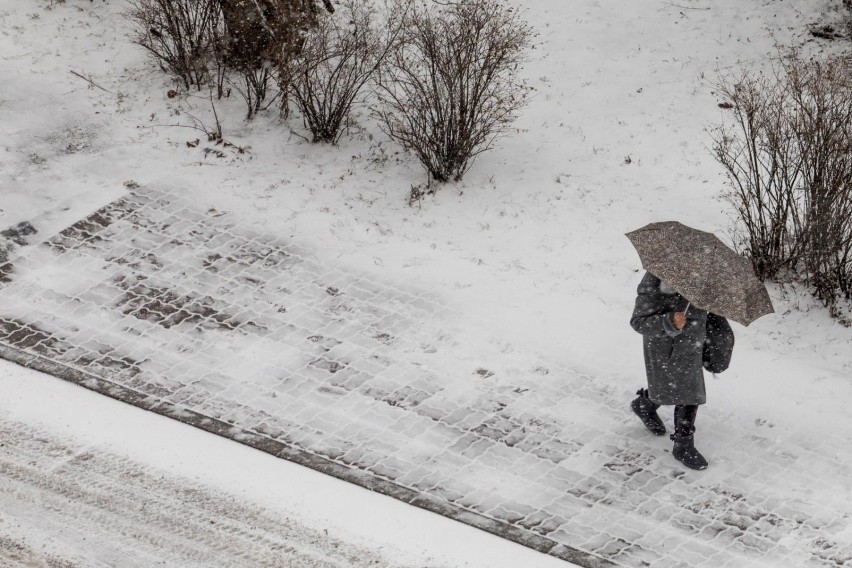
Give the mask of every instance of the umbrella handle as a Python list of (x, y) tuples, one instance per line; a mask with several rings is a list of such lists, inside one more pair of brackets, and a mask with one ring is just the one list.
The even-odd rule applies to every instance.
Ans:
[(691, 305), (691, 301), (690, 303), (689, 301), (684, 311), (685, 316), (688, 310)]

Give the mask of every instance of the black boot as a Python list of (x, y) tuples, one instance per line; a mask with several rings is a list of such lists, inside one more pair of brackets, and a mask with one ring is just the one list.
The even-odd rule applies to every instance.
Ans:
[(676, 459), (691, 469), (702, 470), (708, 468), (708, 463), (704, 457), (695, 449), (694, 442), (694, 435), (695, 429), (694, 424), (697, 413), (698, 405), (677, 405), (674, 412), (675, 432), (670, 438), (674, 443), (672, 454)]
[(637, 393), (638, 397), (631, 402), (631, 408), (636, 415), (641, 419), (647, 429), (656, 435), (660, 436), (666, 433), (665, 425), (656, 412), (660, 405), (655, 403), (649, 398), (647, 389), (640, 389)]

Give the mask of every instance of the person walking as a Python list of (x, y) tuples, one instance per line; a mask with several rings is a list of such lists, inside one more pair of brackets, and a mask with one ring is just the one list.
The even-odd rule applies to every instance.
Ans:
[(663, 281), (648, 271), (639, 284), (635, 306), (630, 322), (631, 327), (643, 336), (643, 347), (648, 387), (637, 390), (637, 398), (631, 402), (632, 411), (640, 418), (647, 429), (656, 435), (665, 435), (666, 428), (657, 411), (661, 405), (674, 405), (674, 432), (670, 437), (674, 444), (672, 453), (675, 458), (689, 468), (703, 470), (709, 463), (694, 446), (695, 422), (699, 406), (706, 403), (706, 392), (703, 373), (704, 368), (718, 373), (728, 367), (733, 346), (733, 333), (725, 318), (690, 305), (689, 301)]
[(686, 226), (676, 221), (654, 222), (626, 234), (637, 251), (646, 272), (639, 286), (635, 306), (630, 322), (634, 330), (642, 334), (648, 389), (640, 389), (630, 406), (650, 431), (663, 436), (667, 431), (657, 412), (660, 405), (674, 405), (673, 456), (686, 466), (695, 469), (705, 469), (708, 463), (694, 445), (695, 422), (699, 406), (706, 402), (703, 369), (717, 374), (728, 368), (734, 344), (734, 336), (727, 318), (747, 326), (757, 319), (774, 311), (768, 291), (755, 274), (751, 261), (730, 248), (713, 234)]

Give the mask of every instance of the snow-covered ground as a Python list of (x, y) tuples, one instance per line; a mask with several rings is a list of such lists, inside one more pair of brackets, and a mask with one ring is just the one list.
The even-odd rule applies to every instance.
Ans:
[(478, 530), (176, 422), (24, 368), (0, 360), (0, 545), (0, 566), (123, 567), (176, 566), (376, 567), (523, 567), (558, 568), (566, 563)]
[[(192, 125), (190, 114), (210, 126), (212, 117), (205, 93), (171, 100), (165, 94), (173, 85), (129, 38), (121, 2), (7, 0), (0, 11), (1, 118), (0, 227), (29, 219), (44, 239), (122, 194), (128, 181), (160, 188), (175, 188), (211, 209), (241, 215), (246, 226), (309, 246), (320, 260), (358, 267), (377, 278), (417, 281), (489, 322), (489, 333), (475, 330), (483, 349), (495, 342), (559, 356), (577, 370), (598, 370), (604, 361), (614, 382), (633, 385), (641, 373), (640, 349), (612, 350), (612, 345), (638, 341), (625, 323), (640, 274), (638, 258), (623, 233), (651, 221), (674, 219), (725, 235), (731, 227), (731, 209), (722, 198), (724, 177), (711, 155), (708, 129), (725, 117), (711, 86), (718, 72), (762, 64), (777, 53), (775, 45), (801, 45), (809, 38), (805, 24), (834, 17), (835, 0), (746, 2), (726, 0), (711, 3), (647, 0), (625, 3), (587, 0), (520, 2), (541, 35), (526, 72), (537, 94), (518, 122), (518, 131), (480, 158), (463, 183), (447, 186), (417, 209), (406, 205), (410, 185), (426, 181), (420, 166), (381, 135), (365, 113), (337, 147), (308, 144), (292, 133), (303, 131), (298, 118), (282, 124), (274, 109), (245, 124), (242, 102), (232, 99), (218, 105), (226, 139), (251, 151), (218, 159), (186, 144), (202, 133), (169, 125)], [(746, 388), (779, 384), (794, 387), (821, 374), (813, 370), (814, 358), (824, 359), (833, 376), (845, 374), (851, 362), (842, 355), (852, 333), (836, 325), (803, 294), (773, 292), (779, 313), (740, 331), (734, 374), (744, 377)], [(785, 363), (770, 378), (758, 371), (782, 355)], [(71, 70), (90, 78), (109, 93), (71, 74)]]
[[(0, 6), (0, 215), (0, 228), (29, 219), (42, 240), (126, 192), (125, 182), (178, 190), (214, 212), (226, 211), (241, 218), (247, 228), (283, 237), (312, 251), (319, 262), (355, 267), (374, 281), (409, 282), (445, 298), (468, 324), (459, 337), (481, 361), (504, 361), (508, 372), (542, 354), (562, 367), (607, 381), (628, 396), (644, 382), (639, 338), (627, 325), (641, 266), (623, 233), (652, 221), (674, 219), (724, 236), (731, 226), (731, 210), (722, 197), (725, 180), (711, 155), (708, 129), (725, 117), (711, 86), (717, 73), (764, 66), (780, 44), (818, 51), (822, 44), (808, 41), (807, 24), (837, 18), (840, 0), (680, 0), (571, 0), (517, 0), (541, 36), (525, 71), (537, 94), (518, 122), (518, 131), (480, 158), (463, 182), (448, 186), (413, 209), (406, 204), (410, 186), (426, 180), (415, 160), (396, 151), (364, 113), (338, 147), (312, 146), (289, 131), (303, 132), (298, 118), (283, 124), (272, 110), (247, 125), (240, 101), (228, 100), (218, 105), (226, 139), (251, 151), (218, 158), (186, 145), (202, 133), (173, 125), (192, 125), (193, 116), (210, 126), (213, 120), (205, 93), (170, 100), (165, 93), (173, 86), (126, 36), (122, 2), (6, 0)], [(699, 446), (711, 456), (724, 456), (726, 440), (714, 439), (712, 423), (724, 422), (760, 436), (818, 438), (823, 431), (838, 439), (851, 432), (845, 407), (852, 402), (852, 331), (837, 324), (803, 290), (770, 288), (777, 313), (737, 332), (733, 368), (708, 385), (709, 404), (702, 410)], [(31, 382), (18, 380), (7, 386), (26, 397)], [(821, 492), (804, 485), (794, 490), (801, 499)], [(89, 77), (96, 88), (70, 71)]]

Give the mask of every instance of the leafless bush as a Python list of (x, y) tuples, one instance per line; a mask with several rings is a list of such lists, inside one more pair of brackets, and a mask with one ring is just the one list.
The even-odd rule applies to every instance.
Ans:
[[(254, 89), (250, 100), (244, 96), (249, 107), (249, 116), (253, 115), (253, 103), (262, 99), (265, 83), (259, 79), (273, 75), (279, 86), (282, 96), (282, 113), (287, 114), (287, 100), (294, 57), (301, 51), (306, 31), (314, 27), (321, 10), (318, 0), (230, 0), (222, 3), (222, 7), (227, 31), (225, 45), (225, 59), (229, 67), (239, 72), (242, 77), (241, 84), (245, 85), (244, 93)], [(330, 0), (321, 0), (327, 12), (335, 11)], [(267, 74), (261, 72), (265, 69), (269, 70)]]
[(217, 26), (211, 49), (211, 55), (208, 66), (209, 86), (216, 89), (216, 96), (218, 100), (230, 96), (230, 89), (225, 88), (228, 81), (229, 67), (227, 60), (227, 54), (224, 27)]
[[(186, 127), (201, 131), (207, 136), (207, 141), (212, 142), (219, 143), (223, 142), (223, 131), (221, 123), (213, 98), (212, 88), (208, 97), (210, 104), (213, 122), (213, 126), (209, 126), (204, 121), (188, 111), (184, 111), (187, 116), (192, 120), (193, 124)], [(187, 143), (189, 147), (194, 147), (192, 143)], [(197, 147), (198, 142), (194, 143)]]
[(261, 110), (265, 108), (264, 102), (266, 101), (270, 81), (272, 74), (269, 67), (261, 67), (256, 69), (248, 68), (244, 68), (237, 71), (238, 79), (229, 81), (229, 82), (240, 95), (246, 104), (247, 112), (246, 120), (251, 120)]
[(760, 73), (755, 75), (744, 74), (735, 81), (726, 81), (719, 85), (719, 91), (733, 107), (734, 124), (721, 126), (716, 132), (714, 149), (716, 158), (726, 169), (732, 190), (728, 197), (736, 208), (745, 231), (741, 245), (747, 251), (759, 278), (775, 278), (784, 267), (792, 268), (798, 258), (798, 244), (795, 238), (797, 206), (797, 190), (801, 175), (801, 158), (798, 154), (799, 147), (793, 136), (793, 123), (788, 120), (779, 120), (790, 105), (790, 92), (781, 76)]
[(795, 61), (787, 66), (788, 75), (798, 113), (796, 133), (803, 165), (803, 214), (800, 232), (805, 252), (804, 267), (809, 282), (814, 285), (819, 297), (830, 306), (834, 305), (839, 293), (852, 300), (852, 85), (848, 61), (836, 59), (824, 63), (806, 63)]
[[(334, 16), (326, 15), (318, 19), (317, 26), (306, 34), (304, 43), (295, 61), (290, 82), (290, 91), (301, 112), (306, 126), (312, 134), (314, 142), (336, 143), (341, 135), (343, 125), (363, 89), (389, 51), (399, 30), (399, 24), (392, 10), (381, 14), (373, 0), (345, 0)], [(382, 18), (389, 18), (382, 26)]]
[[(188, 89), (192, 84), (200, 88), (208, 84), (215, 87), (218, 99), (228, 95), (226, 84), (234, 86), (246, 102), (248, 119), (261, 109), (266, 98), (270, 81), (275, 77), (280, 84), (289, 85), (293, 57), (298, 54), (304, 41), (304, 32), (315, 25), (321, 8), (319, 0), (131, 0), (130, 18), (135, 32), (135, 41), (153, 55), (163, 70), (177, 75)], [(321, 0), (327, 11), (334, 11), (331, 0)]]
[(131, 0), (129, 15), (135, 34), (135, 42), (150, 52), (164, 71), (173, 73), (183, 81), (187, 89), (194, 85), (200, 89), (208, 81), (208, 63), (216, 46), (217, 39), (223, 32), (219, 0)]
[(490, 148), (495, 138), (506, 131), (518, 112), (527, 103), (529, 90), (517, 74), (533, 38), (533, 30), (521, 17), (517, 8), (508, 7), (497, 0), (461, 0), (444, 3), (433, 1), (401, 0), (408, 7), (399, 41), (382, 65), (378, 78), (378, 116), (386, 133), (415, 154), (434, 180), (441, 182), (461, 179), (477, 156)]
[(744, 75), (735, 80), (722, 80), (719, 90), (733, 106), (733, 122), (716, 130), (714, 148), (716, 157), (726, 170), (732, 191), (728, 194), (737, 210), (743, 227), (742, 244), (761, 278), (774, 278), (787, 269), (813, 286), (816, 295), (836, 313), (839, 298), (852, 299), (852, 86), (847, 62), (836, 58), (821, 62), (804, 60), (794, 53), (783, 58), (772, 74)]
[[(320, 10), (318, 0), (220, 0), (227, 31), (225, 49), (229, 65), (234, 68), (259, 68), (269, 61), (277, 58), (279, 48), (289, 41), (298, 42), (297, 36), (303, 31), (313, 25)], [(327, 11), (334, 12), (331, 0), (321, 0)]]

